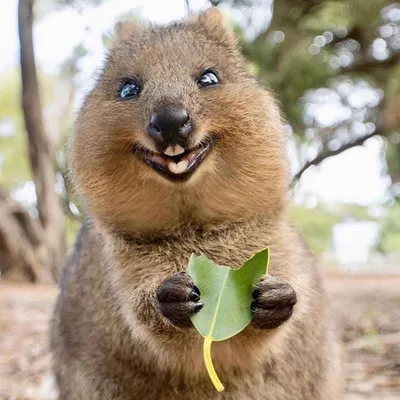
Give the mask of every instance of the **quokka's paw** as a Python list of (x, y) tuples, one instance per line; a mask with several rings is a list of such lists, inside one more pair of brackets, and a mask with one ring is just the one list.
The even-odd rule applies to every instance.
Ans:
[(178, 327), (188, 327), (193, 326), (189, 318), (203, 308), (204, 304), (200, 302), (200, 291), (194, 284), (189, 274), (183, 273), (177, 273), (163, 280), (157, 291), (157, 297), (159, 309), (162, 315), (171, 321), (171, 323)]
[(251, 305), (251, 309), (254, 314), (253, 324), (260, 329), (272, 329), (276, 328), (289, 319), (293, 312), (297, 299), (296, 293), (291, 285), (277, 278), (271, 276), (267, 276), (261, 280), (253, 291), (253, 301)]

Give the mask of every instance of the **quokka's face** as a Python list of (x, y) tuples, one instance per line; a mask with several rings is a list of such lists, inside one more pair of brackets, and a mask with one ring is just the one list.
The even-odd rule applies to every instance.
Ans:
[(87, 165), (94, 169), (94, 177), (81, 183), (77, 173), (78, 185), (91, 191), (90, 195), (98, 188), (96, 196), (103, 196), (106, 185), (117, 197), (119, 192), (126, 198), (129, 190), (133, 191), (151, 185), (189, 195), (195, 186), (207, 188), (211, 183), (215, 186), (222, 182), (238, 187), (246, 194), (245, 181), (252, 182), (258, 177), (257, 169), (268, 159), (268, 153), (281, 152), (283, 148), (275, 149), (276, 144), (269, 143), (268, 137), (275, 134), (267, 124), (270, 119), (280, 120), (273, 101), (248, 73), (245, 63), (238, 50), (232, 33), (223, 26), (219, 12), (209, 10), (195, 19), (167, 27), (146, 28), (135, 25), (120, 25), (117, 43), (111, 50), (104, 69), (95, 87), (88, 97), (78, 119), (72, 152), (72, 166), (79, 171)]

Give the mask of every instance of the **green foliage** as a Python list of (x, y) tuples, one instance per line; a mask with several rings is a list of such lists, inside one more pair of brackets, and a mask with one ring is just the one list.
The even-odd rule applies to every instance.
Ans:
[[(0, 135), (0, 183), (8, 190), (14, 189), (23, 183), (31, 179), (31, 175), (28, 154), (28, 146), (21, 106), (20, 88), (21, 84), (19, 71), (15, 68), (5, 72), (0, 82), (0, 86), (2, 89), (0, 93), (0, 132), (2, 124), (10, 124), (12, 128), (9, 135), (4, 136)], [(54, 103), (57, 95), (55, 88), (57, 81), (55, 77), (39, 73), (39, 77), (42, 105), (44, 106)]]
[(384, 253), (400, 253), (400, 203), (396, 203), (396, 204), (388, 209), (388, 213), (383, 222), (381, 229), (381, 239), (377, 249)]
[(375, 29), (377, 28), (380, 22), (379, 14), (383, 7), (392, 2), (385, 0), (349, 0), (345, 1), (341, 0), (325, 1), (313, 8), (313, 12), (309, 17), (305, 19), (303, 27), (309, 29), (316, 34), (320, 34), (325, 31), (331, 31), (333, 32), (344, 29), (349, 30), (357, 26), (365, 30), (368, 36), (373, 37)]
[(349, 218), (360, 221), (375, 221), (381, 223), (380, 240), (377, 246), (377, 250), (383, 253), (400, 253), (400, 203), (398, 202), (387, 209), (387, 214), (383, 219), (376, 217), (370, 215), (367, 207), (351, 204), (342, 204), (329, 211), (325, 209), (321, 206), (313, 209), (308, 209), (304, 207), (292, 205), (290, 207), (290, 219), (303, 235), (307, 243), (314, 252), (321, 253), (329, 249), (332, 242), (332, 229), (334, 225), (344, 219)]
[(328, 1), (323, 3), (319, 6), (317, 11), (304, 21), (304, 27), (318, 34), (318, 33), (326, 31), (334, 31), (343, 28), (349, 28), (353, 25), (354, 19), (354, 14), (351, 13), (351, 7), (349, 3), (338, 1)]
[(335, 213), (335, 215), (336, 215), (343, 219), (347, 218), (351, 218), (355, 220), (362, 221), (375, 221), (376, 219), (372, 217), (371, 216), (367, 207), (358, 205), (356, 204), (340, 204), (342, 205), (336, 207), (337, 209)]
[(0, 94), (0, 127), (5, 124), (9, 125), (11, 129), (9, 135), (0, 136), (0, 147), (1, 151), (0, 156), (0, 182), (8, 190), (14, 188), (23, 182), (30, 179), (30, 172), (27, 154), (27, 141), (24, 129), (24, 125), (22, 113), (20, 106), (20, 79), (17, 70), (12, 70), (5, 73), (2, 77), (0, 84), (1, 89)]
[[(302, 102), (305, 94), (314, 89), (322, 87), (331, 87), (334, 80), (348, 73), (352, 78), (361, 77), (372, 85), (390, 93), (399, 85), (396, 63), (380, 68), (379, 62), (372, 62), (365, 68), (363, 64), (371, 61), (371, 46), (374, 40), (379, 37), (379, 27), (383, 25), (381, 10), (393, 2), (382, 0), (359, 0), (314, 2), (287, 0), (274, 1), (274, 14), (270, 28), (261, 34), (254, 40), (248, 41), (241, 35), (243, 53), (252, 63), (252, 70), (256, 71), (261, 80), (277, 94), (288, 122), (293, 128), (297, 141), (308, 142), (304, 134), (306, 127)], [(350, 65), (343, 65), (340, 56), (349, 57)], [(325, 132), (316, 130), (318, 139)], [(341, 138), (345, 144), (347, 138)], [(352, 67), (357, 64), (357, 68)]]
[(314, 252), (321, 253), (328, 249), (332, 242), (332, 230), (334, 225), (340, 220), (338, 216), (325, 210), (321, 207), (310, 209), (303, 207), (291, 205), (289, 210), (290, 212), (290, 219), (303, 235), (307, 243)]
[[(325, 85), (332, 74), (332, 69), (326, 61), (326, 54), (312, 55), (308, 50), (315, 36), (306, 29), (301, 29), (283, 25), (277, 31), (273, 30), (259, 36), (256, 40), (248, 42), (241, 34), (242, 52), (251, 63), (258, 66), (253, 68), (262, 82), (276, 93), (281, 103), (286, 117), (298, 136), (302, 136), (304, 131), (303, 111), (300, 104), (300, 100), (308, 90), (315, 89)], [(275, 37), (280, 34), (284, 39), (277, 43)]]

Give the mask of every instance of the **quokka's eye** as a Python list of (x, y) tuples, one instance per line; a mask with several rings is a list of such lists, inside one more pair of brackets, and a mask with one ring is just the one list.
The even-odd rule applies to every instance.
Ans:
[(201, 75), (198, 80), (197, 82), (198, 86), (202, 88), (217, 85), (219, 82), (219, 80), (216, 73), (212, 70), (205, 70)]
[(119, 98), (124, 99), (130, 99), (135, 97), (139, 95), (142, 89), (140, 85), (137, 81), (133, 80), (127, 80), (122, 86), (122, 87), (119, 92)]

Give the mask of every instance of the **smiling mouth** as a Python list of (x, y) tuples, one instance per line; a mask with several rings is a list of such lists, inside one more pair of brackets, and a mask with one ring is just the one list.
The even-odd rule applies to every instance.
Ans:
[(188, 179), (202, 163), (211, 151), (212, 149), (212, 145), (211, 141), (201, 143), (195, 147), (190, 149), (183, 149), (180, 145), (170, 146), (162, 153), (153, 152), (140, 146), (135, 147), (135, 152), (146, 164), (165, 177), (174, 181), (183, 181)]

